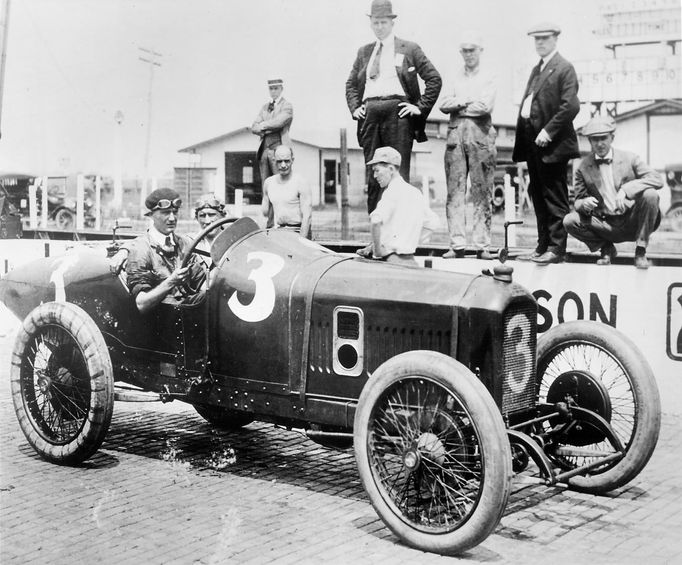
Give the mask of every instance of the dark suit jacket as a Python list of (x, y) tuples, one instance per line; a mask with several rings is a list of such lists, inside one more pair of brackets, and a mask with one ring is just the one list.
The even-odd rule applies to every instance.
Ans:
[[(401, 66), (395, 68), (408, 101), (420, 109), (422, 115), (410, 117), (414, 137), (419, 143), (427, 140), (424, 130), (427, 117), (438, 98), (442, 84), (441, 76), (419, 46), (415, 43), (395, 37), (395, 53), (400, 53), (404, 55)], [(376, 41), (360, 48), (349, 76), (346, 82), (346, 98), (351, 115), (363, 102), (367, 67)], [(425, 89), (423, 95), (420, 91), (418, 80), (418, 75), (425, 82)]]
[[(544, 128), (552, 140), (545, 148), (537, 148), (544, 163), (560, 163), (579, 156), (577, 136), (572, 123), (580, 108), (580, 103), (577, 95), (578, 89), (578, 79), (573, 66), (557, 52), (542, 71), (535, 85), (529, 120), (534, 131), (533, 139), (529, 139), (519, 110), (513, 158), (515, 162), (528, 160), (527, 146), (534, 141), (536, 135)], [(531, 74), (521, 102), (521, 106), (529, 93), (534, 72)]]
[[(634, 153), (613, 149), (613, 158), (612, 167), (614, 179), (614, 185), (617, 190), (622, 189), (630, 200), (636, 199), (638, 195), (649, 188), (660, 189), (663, 185), (660, 174), (647, 165)], [(595, 155), (591, 152), (581, 163), (576, 172), (574, 190), (576, 211), (583, 213), (587, 212), (583, 207), (584, 200), (588, 197), (593, 196), (600, 202), (597, 212), (603, 212), (603, 199), (600, 192), (602, 182), (599, 166), (595, 161)]]

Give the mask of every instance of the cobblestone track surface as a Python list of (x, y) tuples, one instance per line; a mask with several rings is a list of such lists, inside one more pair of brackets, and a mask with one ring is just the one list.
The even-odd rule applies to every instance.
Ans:
[(215, 430), (190, 407), (176, 402), (168, 405), (117, 403), (110, 431), (99, 453), (79, 468), (61, 467), (42, 461), (27, 444), (16, 422), (8, 387), (9, 340), (0, 344), (0, 564), (208, 564), (231, 563), (448, 563), (543, 564), (557, 560), (570, 564), (632, 563), (667, 564), (682, 563), (682, 485), (679, 479), (682, 460), (682, 414), (664, 414), (661, 439), (650, 464), (632, 484), (608, 496), (598, 497), (539, 485), (526, 474), (515, 477), (513, 493), (500, 526), (484, 543), (459, 558), (428, 554), (403, 546), (383, 524), (369, 503), (360, 484), (352, 452), (329, 451), (296, 433), (257, 422), (236, 433)]

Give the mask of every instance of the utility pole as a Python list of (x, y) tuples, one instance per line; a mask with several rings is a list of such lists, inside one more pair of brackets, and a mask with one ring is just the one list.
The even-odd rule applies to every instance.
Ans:
[(148, 106), (147, 127), (146, 142), (144, 163), (145, 179), (148, 177), (151, 131), (152, 109), (152, 91), (153, 85), (154, 67), (160, 67), (161, 63), (157, 60), (163, 55), (153, 50), (139, 47), (137, 48), (143, 53), (138, 58), (145, 63), (149, 65), (149, 72)]
[(9, 20), (10, 4), (10, 0), (2, 0), (0, 11), (0, 47), (1, 51), (0, 60), (0, 121), (2, 114), (2, 104), (4, 88), (4, 83), (5, 67)]

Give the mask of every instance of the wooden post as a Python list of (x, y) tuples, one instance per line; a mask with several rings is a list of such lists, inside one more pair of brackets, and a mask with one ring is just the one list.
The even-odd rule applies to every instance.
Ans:
[[(504, 211), (505, 221), (516, 221), (516, 198), (515, 189), (511, 182), (511, 176), (508, 174), (504, 174), (504, 186), (505, 188), (504, 193), (505, 197), (504, 204)], [(516, 247), (516, 225), (508, 225), (508, 246), (512, 247)]]
[(97, 175), (95, 178), (95, 196), (94, 215), (95, 219), (94, 228), (96, 230), (101, 230), (101, 188), (102, 182), (101, 176)]
[(78, 174), (77, 177), (76, 210), (76, 230), (83, 230), (84, 226), (84, 174)]
[(243, 215), (243, 189), (235, 189), (235, 195), (234, 216), (241, 218)]
[(38, 225), (37, 202), (36, 193), (37, 195), (37, 187), (40, 179), (35, 179), (34, 183), (29, 186), (29, 224), (31, 229), (35, 230)]
[(341, 193), (341, 237), (343, 241), (349, 239), (349, 212), (348, 189), (348, 170), (347, 147), (347, 137), (346, 128), (340, 129), (340, 171)]
[(41, 177), (41, 184), (42, 188), (41, 197), (41, 229), (47, 229), (48, 225), (49, 210), (48, 191), (48, 177), (44, 176), (46, 177)]

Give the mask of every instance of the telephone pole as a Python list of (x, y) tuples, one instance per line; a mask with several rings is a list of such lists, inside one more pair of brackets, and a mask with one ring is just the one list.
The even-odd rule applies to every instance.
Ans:
[(4, 88), (4, 83), (5, 67), (7, 44), (10, 6), (10, 0), (3, 0), (0, 4), (0, 47), (1, 51), (0, 56), (0, 121), (2, 114), (2, 104)]
[(149, 78), (148, 101), (147, 130), (144, 162), (145, 178), (145, 183), (148, 176), (151, 132), (152, 110), (152, 95), (154, 71), (154, 67), (161, 67), (159, 60), (162, 54), (151, 49), (147, 49), (142, 47), (137, 47), (142, 53), (138, 58), (145, 63), (149, 65)]

